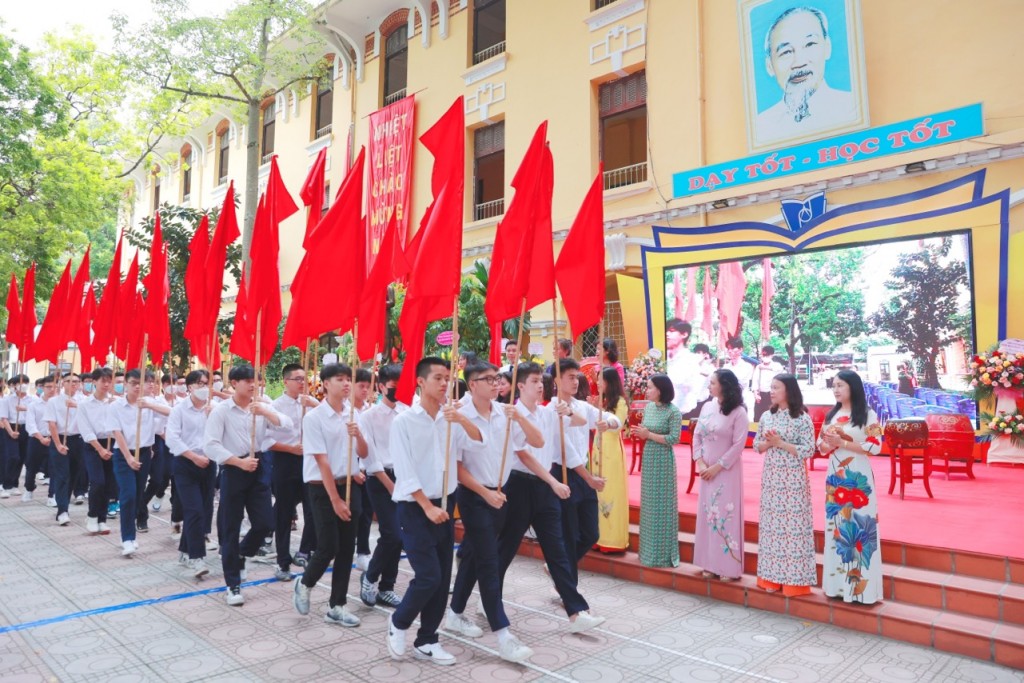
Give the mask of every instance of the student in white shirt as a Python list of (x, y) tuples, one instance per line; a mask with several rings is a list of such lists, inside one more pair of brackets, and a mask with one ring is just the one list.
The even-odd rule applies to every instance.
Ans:
[[(45, 403), (56, 393), (56, 380), (51, 374), (36, 381), (37, 393), (28, 397), (28, 410), (25, 429), (30, 438), (26, 467), (25, 491), (22, 496), (22, 502), (31, 502), (37, 485), (37, 474), (42, 473), (47, 484), (49, 446), (51, 442), (44, 416)], [(48, 495), (47, 505), (57, 507), (52, 495)]]
[(773, 405), (770, 397), (771, 384), (776, 375), (784, 372), (783, 366), (774, 360), (775, 348), (767, 344), (761, 348), (760, 363), (752, 370), (751, 388), (755, 397), (753, 420), (758, 423), (762, 414)]
[(458, 452), (458, 487), (456, 494), (465, 532), (461, 546), (462, 552), (445, 629), (469, 637), (480, 637), (484, 632), (463, 614), (475, 583), (479, 583), (480, 599), (491, 630), (497, 635), (500, 658), (516, 663), (528, 660), (534, 653), (511, 633), (502, 600), (502, 584), (499, 554), (499, 534), (504, 526), (508, 510), (505, 495), (497, 490), (508, 481), (512, 458), (507, 458), (504, 470), (500, 472), (505, 433), (511, 419), (510, 448), (520, 450), (528, 443), (535, 447), (543, 447), (544, 441), (540, 431), (513, 406), (497, 403), (498, 368), (490, 363), (479, 362), (466, 366), (464, 372), (470, 395), (459, 410), (485, 434), (487, 449), (472, 449)]
[(62, 390), (45, 404), (44, 417), (51, 441), (49, 457), (49, 466), (51, 481), (50, 489), (54, 496), (57, 504), (57, 523), (65, 527), (70, 521), (68, 510), (72, 486), (76, 480), (81, 463), (81, 454), (82, 442), (77, 423), (77, 405), (76, 398), (81, 383), (80, 376), (76, 373), (66, 373), (62, 378)]
[[(368, 569), (371, 556), (369, 537), (374, 514), (374, 510), (365, 483), (357, 485), (361, 501), (361, 512), (357, 522), (356, 553), (356, 568), (363, 572)], [(365, 414), (372, 406), (369, 402), (372, 379), (372, 373), (368, 370), (360, 368), (355, 370), (351, 401), (357, 415)]]
[(3, 435), (6, 442), (6, 457), (4, 463), (2, 489), (0, 489), (0, 499), (19, 494), (18, 484), (28, 451), (29, 435), (25, 427), (28, 408), (28, 399), (27, 394), (30, 384), (29, 378), (22, 374), (16, 374), (9, 379), (10, 393), (2, 398), (4, 410), (0, 414), (0, 425), (6, 433)]
[(401, 365), (388, 365), (379, 370), (378, 385), (382, 392), (380, 402), (372, 406), (360, 418), (369, 453), (363, 461), (367, 479), (364, 485), (377, 518), (379, 536), (367, 569), (360, 577), (360, 598), (368, 606), (379, 604), (394, 608), (401, 602), (401, 597), (394, 591), (402, 549), (401, 537), (396, 515), (397, 505), (392, 499), (395, 475), (393, 458), (389, 446), (391, 425), (397, 416), (409, 408), (396, 400), (396, 386), (401, 373)]
[[(310, 609), (310, 593), (330, 564), (334, 564), (326, 622), (348, 627), (358, 626), (361, 620), (346, 608), (348, 585), (352, 567), (361, 501), (355, 485), (362, 477), (359, 471), (359, 460), (367, 455), (367, 447), (353, 413), (352, 404), (348, 401), (352, 388), (352, 370), (348, 365), (333, 363), (324, 366), (321, 371), (321, 379), (325, 392), (325, 400), (306, 415), (303, 421), (303, 478), (310, 488), (310, 496), (318, 546), (302, 577), (296, 577), (294, 584), (294, 605), (299, 614), (308, 614)], [(345, 497), (346, 489), (350, 489), (351, 499)]]
[(96, 369), (88, 378), (92, 379), (93, 393), (80, 402), (78, 420), (83, 442), (83, 460), (88, 472), (89, 484), (87, 530), (90, 534), (106, 535), (111, 532), (107, 524), (108, 503), (115, 485), (113, 458), (112, 427), (110, 412), (114, 399), (111, 393), (113, 382), (113, 370), (104, 367)]
[[(420, 403), (397, 417), (391, 425), (390, 446), (394, 459), (396, 480), (393, 494), (405, 552), (415, 574), (401, 603), (388, 621), (387, 646), (392, 659), (400, 659), (406, 654), (406, 634), (416, 618), (420, 618), (420, 627), (413, 645), (414, 656), (441, 665), (453, 665), (456, 659), (439, 644), (437, 630), (444, 616), (450, 584), (454, 542), (451, 514), (455, 503), (454, 491), (457, 483), (456, 453), (463, 449), (482, 448), (486, 445), (485, 438), (476, 425), (446, 401), (451, 378), (448, 362), (436, 357), (424, 357), (416, 366), (417, 385), (420, 391)], [(446, 469), (448, 473), (446, 490), (443, 481)], [(442, 499), (447, 494), (447, 506), (442, 508)]]
[[(141, 505), (150, 506), (153, 512), (159, 512), (162, 508), (168, 487), (172, 485), (172, 467), (173, 457), (165, 444), (167, 417), (157, 414), (154, 421), (155, 438), (152, 451), (153, 457), (150, 475)], [(180, 399), (176, 392), (175, 376), (171, 373), (166, 373), (160, 378), (161, 391), (157, 391), (157, 386), (154, 382), (151, 389), (146, 396), (156, 403), (167, 407), (169, 412)], [(171, 495), (172, 505), (176, 497), (172, 491)]]
[(754, 396), (750, 386), (753, 373), (753, 365), (743, 357), (744, 341), (739, 337), (734, 337), (727, 340), (725, 345), (729, 361), (724, 366), (735, 374), (743, 391), (744, 401), (748, 414), (753, 414)]
[[(253, 557), (273, 527), (270, 488), (264, 475), (260, 447), (265, 442), (268, 423), (277, 427), (290, 425), (292, 420), (274, 409), (271, 403), (256, 399), (255, 372), (250, 365), (232, 367), (228, 377), (233, 391), (230, 398), (217, 405), (210, 414), (205, 429), (205, 454), (223, 468), (220, 492), (220, 515), (218, 527), (221, 537), (220, 551), (225, 583), (228, 588), (226, 599), (228, 606), (240, 606), (245, 602), (240, 589), (246, 558)], [(239, 538), (243, 516), (248, 513), (250, 529), (240, 543)]]
[(205, 561), (206, 551), (206, 535), (212, 523), (214, 489), (217, 465), (205, 454), (205, 428), (212, 405), (209, 400), (209, 372), (201, 369), (192, 371), (184, 378), (188, 393), (185, 399), (177, 402), (167, 419), (166, 436), (167, 446), (173, 457), (172, 466), (174, 485), (181, 510), (183, 527), (178, 547), (179, 553), (184, 556), (186, 566), (197, 580), (210, 573)]

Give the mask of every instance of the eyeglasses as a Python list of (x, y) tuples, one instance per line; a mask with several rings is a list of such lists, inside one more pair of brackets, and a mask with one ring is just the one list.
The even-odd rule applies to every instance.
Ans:
[(485, 382), (489, 384), (496, 384), (499, 380), (499, 376), (487, 376), (483, 377), (477, 377), (470, 380), (471, 381), (480, 381)]
[(301, 382), (305, 382), (307, 378), (301, 377), (293, 377), (291, 378), (286, 378), (285, 381)]

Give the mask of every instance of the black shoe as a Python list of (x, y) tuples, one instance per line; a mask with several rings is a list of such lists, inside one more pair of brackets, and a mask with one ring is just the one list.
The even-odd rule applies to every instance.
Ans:
[(147, 523), (142, 523), (137, 525), (137, 529), (138, 533), (146, 533), (149, 531)]
[(293, 557), (293, 563), (297, 566), (305, 568), (308, 564), (309, 558), (306, 553), (298, 552)]

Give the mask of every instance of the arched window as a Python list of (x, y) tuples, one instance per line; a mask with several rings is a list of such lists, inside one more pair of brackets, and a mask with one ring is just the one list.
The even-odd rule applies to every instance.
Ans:
[(275, 144), (275, 130), (276, 108), (275, 102), (273, 97), (268, 97), (262, 105), (261, 114), (262, 123), (261, 128), (261, 163), (265, 163), (269, 161), (274, 152)]
[(316, 81), (313, 117), (313, 140), (331, 133), (333, 114), (333, 69), (334, 55), (327, 55), (324, 59), (328, 64), (327, 71)]
[(384, 99), (384, 106), (406, 97), (408, 62), (408, 23), (401, 23), (385, 38)]
[(223, 119), (216, 128), (217, 144), (216, 172), (219, 185), (227, 182), (228, 174), (230, 143), (230, 125), (227, 119)]
[(192, 178), (192, 169), (191, 165), (192, 149), (191, 145), (186, 143), (182, 147), (180, 151), (181, 183), (181, 200), (183, 203), (189, 201), (191, 192)]

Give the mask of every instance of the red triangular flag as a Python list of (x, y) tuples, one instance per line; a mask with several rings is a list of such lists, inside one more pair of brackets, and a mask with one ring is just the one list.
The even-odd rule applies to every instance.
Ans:
[(210, 367), (211, 355), (210, 340), (204, 325), (205, 313), (207, 309), (206, 295), (207, 291), (205, 263), (210, 246), (209, 233), (209, 219), (204, 214), (189, 244), (189, 258), (184, 277), (185, 292), (189, 310), (183, 336), (189, 342), (191, 355), (196, 356), (204, 366)]
[(36, 265), (34, 261), (26, 272), (23, 283), (22, 312), (21, 333), (23, 338), (19, 343), (19, 356), (25, 361), (35, 360), (34, 350), (35, 330), (37, 323), (35, 307), (35, 285)]
[(388, 286), (402, 277), (408, 272), (409, 268), (399, 244), (397, 217), (393, 212), (384, 232), (378, 253), (366, 281), (359, 304), (358, 319), (360, 324), (357, 354), (360, 359), (372, 359), (375, 353), (383, 350), (386, 341), (387, 311), (386, 302)]
[(304, 249), (309, 249), (308, 239), (314, 228), (320, 221), (325, 195), (325, 172), (327, 148), (323, 147), (320, 151), (306, 178), (304, 183), (300, 190), (300, 197), (307, 209), (306, 227), (303, 245)]
[(155, 359), (157, 365), (161, 364), (163, 355), (170, 351), (169, 295), (170, 296), (168, 275), (167, 252), (163, 237), (159, 212), (156, 216), (150, 252), (150, 265), (149, 272), (143, 282), (146, 290), (144, 317), (144, 334), (148, 335), (147, 353)]
[(747, 283), (742, 264), (737, 261), (719, 265), (716, 294), (719, 304), (720, 332), (720, 341), (723, 348), (728, 339), (739, 335), (741, 310)]
[(555, 267), (555, 276), (570, 325), (571, 334), (574, 338), (590, 327), (599, 323), (604, 314), (605, 302), (605, 260), (603, 214), (603, 176), (600, 167), (564, 242)]
[(241, 358), (254, 362), (255, 354), (255, 325), (246, 319), (247, 299), (247, 274), (244, 264), (236, 297), (236, 305), (234, 323), (229, 348), (229, 352)]
[(10, 283), (6, 303), (8, 318), (5, 337), (9, 345), (19, 346), (18, 347), (20, 357), (24, 351), (20, 347), (23, 337), (22, 328), (22, 310), (18, 294), (18, 286), (16, 276), (12, 273), (10, 279)]
[(122, 238), (119, 237), (115, 250), (93, 324), (93, 351), (96, 362), (106, 363), (107, 357), (113, 347), (116, 328), (115, 323), (115, 317), (118, 307), (118, 300), (121, 286), (120, 273), (122, 246)]
[(696, 315), (696, 275), (697, 267), (690, 266), (687, 270), (687, 304), (685, 314), (681, 319), (691, 323)]
[(542, 160), (540, 174), (535, 190), (534, 213), (532, 221), (527, 227), (533, 229), (532, 252), (528, 257), (530, 264), (529, 289), (527, 296), (527, 308), (530, 309), (555, 298), (555, 290), (552, 217), (553, 183), (553, 160), (549, 145), (545, 145), (541, 151)]
[[(135, 346), (138, 347), (141, 342), (141, 333), (137, 342), (133, 339), (135, 318), (141, 316), (141, 309), (136, 312), (136, 295), (138, 291), (138, 276), (139, 272), (138, 253), (136, 252), (133, 257), (125, 281), (122, 283), (118, 297), (118, 308), (115, 315), (115, 356), (126, 361), (129, 345), (135, 342)], [(141, 349), (136, 347), (135, 352), (139, 354)]]
[(233, 181), (227, 190), (205, 260), (205, 288), (203, 320), (202, 324), (203, 334), (213, 341), (215, 348), (214, 358), (207, 367), (215, 367), (219, 366), (220, 345), (217, 327), (224, 286), (223, 279), (226, 269), (227, 249), (240, 235), (234, 203)]
[(130, 302), (125, 312), (129, 317), (125, 327), (125, 346), (126, 352), (124, 360), (127, 369), (141, 369), (143, 364), (142, 351), (144, 340), (144, 329), (143, 316), (145, 305), (142, 293), (136, 290), (130, 297)]
[(92, 337), (91, 322), (95, 316), (96, 301), (93, 285), (89, 282), (77, 321), (74, 336), (75, 342), (79, 349), (82, 373), (92, 371), (94, 351), (92, 344)]
[(71, 263), (69, 259), (59, 280), (50, 298), (45, 316), (37, 339), (35, 343), (35, 359), (57, 362), (59, 355), (67, 346), (67, 338), (65, 334), (67, 327), (67, 318), (69, 314), (69, 299), (71, 288)]
[(81, 350), (86, 347), (91, 347), (91, 334), (84, 339), (80, 338), (83, 328), (87, 330), (90, 320), (83, 323), (82, 318), (84, 314), (84, 297), (87, 289), (91, 283), (90, 262), (91, 244), (85, 253), (74, 278), (69, 295), (68, 314), (66, 322), (65, 340), (74, 342), (77, 348)]

